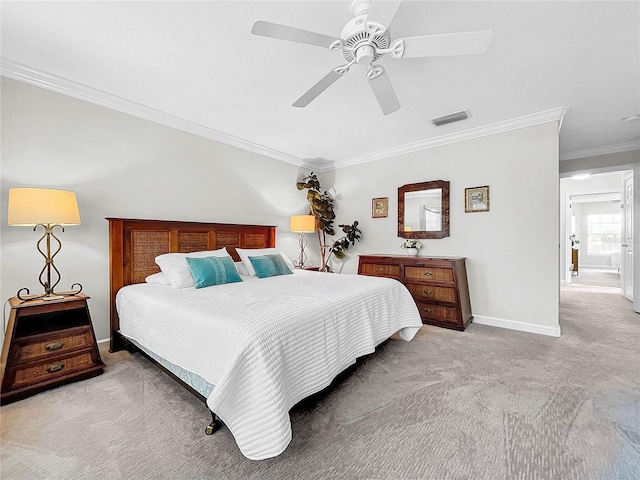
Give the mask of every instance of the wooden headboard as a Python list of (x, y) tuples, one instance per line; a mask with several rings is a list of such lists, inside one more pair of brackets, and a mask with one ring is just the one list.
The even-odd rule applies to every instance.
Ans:
[(226, 247), (235, 261), (241, 261), (235, 248), (267, 248), (275, 246), (275, 226), (191, 222), (111, 218), (107, 218), (109, 226), (110, 270), (110, 323), (111, 337), (110, 350), (115, 352), (125, 347), (119, 333), (119, 320), (115, 306), (115, 297), (119, 289), (127, 285), (144, 282), (146, 276), (158, 272), (159, 268), (155, 263), (155, 257), (161, 254), (179, 252), (185, 253), (197, 251), (212, 250)]

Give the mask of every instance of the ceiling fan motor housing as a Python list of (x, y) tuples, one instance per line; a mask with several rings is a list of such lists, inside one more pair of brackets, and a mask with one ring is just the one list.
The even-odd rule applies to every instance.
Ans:
[(372, 43), (369, 46), (370, 32), (367, 28), (366, 13), (350, 20), (343, 28), (340, 37), (346, 47), (349, 47), (354, 50), (343, 49), (342, 52), (345, 59), (350, 62), (355, 59), (356, 63), (363, 65), (370, 64), (384, 55), (376, 51), (379, 49), (388, 49), (391, 41), (391, 37), (386, 27), (374, 22), (368, 22), (369, 28), (376, 27), (374, 30), (383, 32), (374, 34)]

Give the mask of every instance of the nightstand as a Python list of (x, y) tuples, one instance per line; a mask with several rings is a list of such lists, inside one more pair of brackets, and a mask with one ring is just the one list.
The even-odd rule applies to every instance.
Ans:
[(63, 384), (92, 377), (101, 374), (104, 368), (98, 349), (87, 303), (89, 297), (83, 293), (56, 300), (37, 300), (21, 302), (16, 296), (9, 300), (11, 311), (6, 331), (0, 364), (0, 404), (6, 404)]

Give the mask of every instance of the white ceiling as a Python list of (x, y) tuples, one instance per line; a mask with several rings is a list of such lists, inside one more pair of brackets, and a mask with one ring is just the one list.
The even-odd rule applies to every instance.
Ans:
[[(513, 125), (512, 119), (568, 106), (560, 134), (561, 157), (568, 158), (602, 152), (629, 150), (640, 147), (640, 122), (628, 123), (620, 119), (640, 113), (640, 1), (404, 1), (389, 29), (393, 38), (417, 35), (493, 29), (493, 41), (485, 55), (382, 60), (403, 108), (384, 117), (364, 77), (364, 67), (357, 66), (304, 109), (291, 107), (292, 102), (336, 66), (345, 63), (340, 52), (250, 35), (254, 20), (266, 20), (334, 36), (351, 17), (349, 1), (294, 1), (120, 2), (1, 2), (1, 50), (3, 74), (127, 111), (215, 138), (295, 163), (304, 159), (320, 158), (344, 164), (424, 144), (471, 129), (491, 131), (492, 125)], [(466, 109), (471, 111), (471, 119), (438, 128), (431, 125), (431, 118)]]

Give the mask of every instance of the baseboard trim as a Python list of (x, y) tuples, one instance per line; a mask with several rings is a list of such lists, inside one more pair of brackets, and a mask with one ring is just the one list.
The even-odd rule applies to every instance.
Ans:
[(107, 339), (97, 340), (98, 345), (99, 344), (106, 343), (110, 342), (110, 338), (105, 338)]
[(561, 337), (561, 331), (559, 326), (555, 327), (550, 327), (523, 322), (479, 315), (474, 314), (473, 322), (477, 324), (490, 326), (538, 334), (555, 337)]

